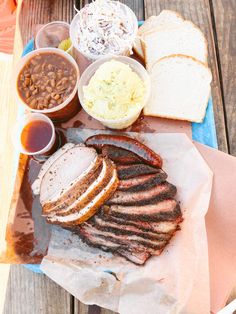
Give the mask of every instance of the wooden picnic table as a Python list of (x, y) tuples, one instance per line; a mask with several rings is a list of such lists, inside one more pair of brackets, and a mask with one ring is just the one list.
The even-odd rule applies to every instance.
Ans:
[[(236, 90), (235, 86), (236, 82), (236, 47), (235, 43), (236, 29), (236, 0), (231, 0), (128, 0), (123, 2), (133, 9), (139, 20), (143, 20), (152, 15), (157, 15), (163, 9), (170, 9), (178, 11), (186, 18), (191, 20), (202, 29), (208, 41), (209, 55), (209, 64), (212, 70), (213, 76), (212, 92), (214, 107), (214, 111), (218, 143), (219, 149), (230, 154), (236, 155)], [(19, 265), (11, 267), (6, 298), (4, 314), (68, 314), (74, 313), (87, 314), (97, 314), (99, 313), (108, 314), (113, 312), (94, 306), (88, 306), (84, 305), (45, 276), (40, 274), (35, 274)], [(74, 0), (24, 0), (21, 9), (19, 16), (19, 28), (24, 45), (34, 35), (35, 25), (47, 23), (54, 20), (63, 20), (70, 22), (75, 13), (74, 6)], [(89, 1), (76, 1), (79, 8)]]

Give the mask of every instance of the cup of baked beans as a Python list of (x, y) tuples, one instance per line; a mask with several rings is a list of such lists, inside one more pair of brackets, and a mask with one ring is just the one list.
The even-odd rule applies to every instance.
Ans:
[(16, 68), (15, 83), (17, 98), (18, 102), (25, 107), (28, 111), (46, 114), (49, 117), (55, 122), (61, 122), (66, 121), (75, 116), (81, 107), (80, 106), (77, 93), (80, 75), (78, 66), (72, 56), (62, 50), (55, 48), (41, 48), (33, 51), (21, 58)]

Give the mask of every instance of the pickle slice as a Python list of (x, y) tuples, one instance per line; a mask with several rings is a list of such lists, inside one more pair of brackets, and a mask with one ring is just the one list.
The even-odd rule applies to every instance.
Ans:
[(66, 51), (71, 47), (72, 43), (70, 38), (66, 39), (60, 42), (60, 43), (58, 47), (60, 49)]

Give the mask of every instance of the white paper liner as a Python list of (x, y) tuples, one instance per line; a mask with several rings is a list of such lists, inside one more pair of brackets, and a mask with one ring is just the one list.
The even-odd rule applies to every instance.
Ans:
[[(131, 133), (163, 157), (163, 169), (168, 173), (168, 181), (176, 185), (178, 191), (177, 198), (181, 203), (184, 219), (180, 229), (160, 256), (150, 258), (144, 266), (136, 266), (122, 258), (88, 246), (82, 242), (78, 236), (59, 227), (53, 228), (48, 254), (42, 261), (41, 269), (49, 277), (85, 304), (95, 304), (123, 314), (164, 313), (210, 313), (209, 276), (207, 242), (204, 216), (208, 208), (211, 191), (213, 174), (190, 140), (183, 134), (139, 134)], [(95, 133), (90, 130), (77, 131), (79, 136), (82, 140)], [(98, 133), (105, 133), (103, 130)]]

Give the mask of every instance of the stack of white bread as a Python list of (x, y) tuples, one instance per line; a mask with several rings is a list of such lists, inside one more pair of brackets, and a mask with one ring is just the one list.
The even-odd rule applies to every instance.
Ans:
[(210, 84), (212, 80), (212, 75), (207, 63), (208, 52), (206, 39), (200, 29), (191, 22), (183, 19), (181, 15), (176, 12), (168, 10), (164, 10), (157, 16), (153, 16), (146, 20), (139, 29), (134, 48), (135, 52), (144, 62), (151, 78), (152, 86), (152, 95), (144, 110), (144, 115), (196, 122), (202, 122), (204, 118), (211, 89)]

